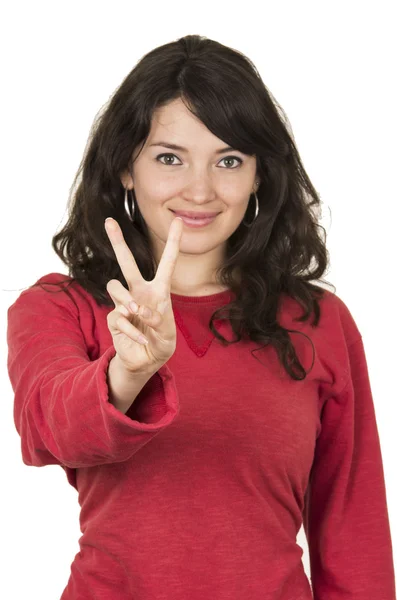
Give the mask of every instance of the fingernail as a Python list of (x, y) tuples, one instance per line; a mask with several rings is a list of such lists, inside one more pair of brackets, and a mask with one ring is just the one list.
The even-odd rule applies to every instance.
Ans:
[(143, 336), (141, 334), (138, 338), (138, 341), (143, 344), (147, 345), (149, 343), (147, 339)]
[(152, 314), (151, 310), (148, 307), (144, 306), (145, 307), (141, 308), (140, 314), (145, 318), (148, 318), (153, 315)]
[(108, 229), (112, 231), (114, 231), (116, 228), (115, 223), (114, 223), (112, 218), (108, 217), (110, 218), (106, 218), (105, 223)]
[(133, 313), (136, 313), (138, 310), (138, 305), (134, 302), (130, 302), (129, 305), (130, 308)]

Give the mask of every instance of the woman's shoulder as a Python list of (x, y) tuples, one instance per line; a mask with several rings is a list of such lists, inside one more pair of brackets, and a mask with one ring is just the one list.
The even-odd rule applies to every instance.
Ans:
[(56, 305), (71, 309), (73, 313), (77, 314), (84, 305), (89, 303), (89, 296), (85, 290), (69, 275), (57, 272), (50, 272), (40, 277), (35, 281), (23, 289), (12, 305), (28, 307), (30, 303), (33, 308), (36, 304), (45, 305)]
[(329, 340), (335, 337), (339, 339), (343, 337), (348, 345), (356, 341), (361, 337), (361, 333), (354, 317), (347, 303), (336, 293), (325, 288), (321, 288), (322, 295), (317, 298), (320, 313), (317, 327), (312, 328), (312, 324), (314, 316), (312, 313), (308, 320), (302, 321), (299, 320), (304, 313), (303, 307), (297, 299), (283, 294), (280, 306), (280, 321), (283, 326), (297, 330), (298, 329), (304, 330), (306, 333), (310, 330)]

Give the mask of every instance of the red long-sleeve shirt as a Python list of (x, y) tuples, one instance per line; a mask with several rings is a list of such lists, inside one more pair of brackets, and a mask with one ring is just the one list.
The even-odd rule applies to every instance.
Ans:
[[(278, 318), (282, 326), (301, 331), (312, 339), (315, 355), (313, 367), (303, 381), (292, 380), (282, 367), (273, 346), (251, 353), (259, 344), (244, 340), (224, 348), (207, 328), (213, 310), (231, 300), (231, 291), (201, 297), (171, 296), (177, 327), (177, 348), (170, 360), (149, 381), (125, 415), (108, 401), (107, 367), (115, 352), (106, 318), (112, 307), (99, 307), (91, 296), (74, 282), (68, 293), (52, 293), (54, 286), (25, 289), (8, 310), (8, 370), (15, 397), (14, 420), (20, 437), (23, 463), (34, 466), (59, 464), (79, 494), (81, 538), (61, 600), (323, 600), (396, 600), (392, 547), (380, 445), (362, 337), (349, 310), (338, 296), (328, 291), (320, 302), (322, 314), (318, 329), (292, 319), (301, 315), (300, 304), (284, 296)], [(306, 336), (290, 333), (303, 367), (310, 369), (314, 350)], [(295, 542), (302, 523), (307, 536), (311, 569), (311, 586), (302, 564), (303, 549)], [(228, 340), (234, 337), (229, 323), (219, 321), (215, 324)], [(65, 275), (53, 273), (40, 278), (39, 282), (63, 280)]]

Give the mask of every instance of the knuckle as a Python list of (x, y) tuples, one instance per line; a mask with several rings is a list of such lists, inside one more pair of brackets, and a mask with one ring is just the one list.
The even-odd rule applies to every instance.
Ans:
[(118, 311), (125, 317), (131, 316), (130, 315), (130, 313), (128, 309), (122, 304), (118, 306)]
[(124, 319), (123, 316), (119, 313), (117, 318), (116, 319), (116, 324), (119, 328), (123, 327), (124, 323)]
[(153, 316), (153, 312), (149, 307), (145, 305), (141, 305), (139, 309), (139, 315), (143, 317), (144, 318), (149, 318)]
[(121, 282), (115, 279), (112, 279), (107, 283), (106, 288), (107, 291), (111, 297), (114, 303), (118, 302), (121, 303), (126, 303), (131, 302), (132, 298), (128, 290), (125, 289)]
[(116, 285), (116, 280), (112, 279), (107, 283), (106, 288), (107, 291), (112, 298), (112, 300), (114, 295), (115, 295), (116, 290), (115, 283)]
[(157, 311), (153, 311), (153, 317), (152, 317), (156, 324), (159, 325), (161, 324), (163, 318), (160, 312), (156, 310)]
[(113, 317), (112, 313), (115, 311), (110, 311), (112, 312), (109, 312), (106, 318), (109, 325), (109, 323), (113, 320), (112, 316)]

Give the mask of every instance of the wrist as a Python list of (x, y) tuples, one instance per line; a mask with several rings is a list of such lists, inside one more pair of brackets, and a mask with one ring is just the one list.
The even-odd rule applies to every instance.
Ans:
[(113, 362), (113, 367), (119, 374), (124, 376), (127, 380), (130, 378), (136, 380), (138, 379), (147, 380), (155, 373), (157, 369), (149, 371), (148, 369), (144, 370), (146, 371), (140, 370), (129, 369), (122, 360), (117, 353), (110, 362)]

